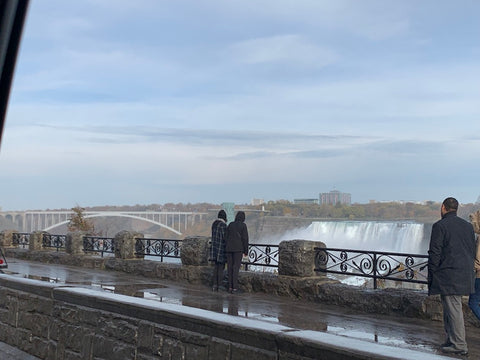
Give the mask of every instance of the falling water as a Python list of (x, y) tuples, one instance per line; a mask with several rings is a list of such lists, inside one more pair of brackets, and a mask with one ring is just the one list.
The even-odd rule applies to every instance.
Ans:
[(319, 241), (325, 243), (327, 247), (361, 250), (369, 250), (395, 252), (422, 254), (426, 254), (428, 246), (428, 242), (424, 240), (424, 224), (412, 222), (408, 222), (366, 221), (315, 221), (305, 229), (285, 234), (281, 240), (300, 239)]

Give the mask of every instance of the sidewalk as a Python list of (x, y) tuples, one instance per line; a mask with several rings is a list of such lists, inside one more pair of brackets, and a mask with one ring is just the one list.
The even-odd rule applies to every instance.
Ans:
[(4, 343), (0, 342), (0, 360), (40, 360), (40, 359), (36, 357), (22, 351), (16, 348)]
[[(10, 267), (4, 272), (12, 275), (73, 286), (82, 287), (126, 295), (135, 296), (162, 302), (182, 305), (282, 325), (302, 330), (311, 330), (363, 341), (367, 343), (377, 343), (395, 348), (415, 350), (423, 353), (444, 355), (437, 349), (444, 339), (442, 322), (400, 317), (389, 317), (373, 314), (363, 314), (354, 312), (349, 309), (261, 294), (242, 293), (231, 295), (224, 291), (214, 292), (204, 286), (183, 284), (148, 278), (137, 277), (122, 273), (24, 261), (15, 259), (8, 259)], [(480, 359), (480, 328), (467, 327), (467, 338), (470, 352), (468, 356), (458, 358)]]

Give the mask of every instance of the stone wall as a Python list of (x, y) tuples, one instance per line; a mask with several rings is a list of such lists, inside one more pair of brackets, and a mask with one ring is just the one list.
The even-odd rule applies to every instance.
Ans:
[[(81, 288), (69, 287), (0, 274), (0, 340), (42, 359), (63, 360), (114, 360), (194, 359), (199, 360), (242, 360), (248, 358), (262, 360), (298, 360), (321, 359), (325, 360), (368, 359), (398, 359), (397, 355), (387, 346), (350, 339), (346, 342), (343, 337), (316, 331), (303, 331), (277, 324), (272, 324), (250, 319), (233, 322), (231, 316), (182, 306)], [(434, 355), (403, 349), (402, 359), (435, 359)]]
[[(314, 271), (314, 247), (325, 247), (324, 243), (300, 240), (280, 242), (279, 249), (279, 262), (278, 273), (241, 271), (239, 278), (240, 288), (246, 292), (259, 292), (298, 299), (347, 307), (360, 312), (413, 317), (442, 321), (441, 305), (437, 296), (428, 297), (426, 291), (402, 289), (380, 289), (374, 290), (344, 285), (323, 275), (317, 275)], [(81, 236), (71, 236), (67, 238), (73, 243), (69, 246), (71, 253), (41, 250), (6, 248), (6, 256), (49, 263), (80, 266), (105, 270), (119, 271), (140, 276), (211, 286), (213, 269), (208, 263), (208, 237), (189, 237), (182, 246), (182, 264), (175, 264), (144, 260), (135, 255), (134, 233), (122, 232), (116, 238), (122, 239), (116, 245), (116, 257), (101, 258), (90, 254), (79, 254), (77, 244), (82, 241)], [(464, 314), (467, 325), (480, 326), (480, 323), (471, 312), (464, 298)]]

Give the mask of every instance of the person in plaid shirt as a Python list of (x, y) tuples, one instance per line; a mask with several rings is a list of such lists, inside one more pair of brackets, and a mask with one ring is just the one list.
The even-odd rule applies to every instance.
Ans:
[(226, 260), (225, 249), (225, 236), (227, 225), (227, 218), (225, 210), (220, 210), (218, 214), (218, 218), (212, 223), (212, 234), (211, 238), (210, 259), (214, 263), (213, 280), (213, 291), (218, 291), (219, 286), (221, 285), (224, 278), (224, 269)]

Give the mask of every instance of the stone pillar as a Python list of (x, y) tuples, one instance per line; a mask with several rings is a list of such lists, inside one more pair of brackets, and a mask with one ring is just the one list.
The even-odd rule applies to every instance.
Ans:
[(182, 265), (192, 265), (199, 266), (208, 265), (209, 243), (210, 238), (203, 236), (192, 236), (184, 239), (181, 246), (181, 257)]
[(315, 247), (325, 247), (325, 244), (321, 242), (301, 240), (291, 240), (289, 241), (282, 241), (279, 245), (279, 262), (278, 269), (279, 275), (295, 276), (300, 277), (308, 277), (317, 275), (314, 270), (315, 268)]
[(145, 255), (135, 255), (136, 249), (136, 238), (143, 238), (144, 236), (143, 234), (134, 232), (130, 232), (125, 230), (116, 234), (114, 238), (114, 248), (115, 258), (126, 259), (143, 259)]
[(1, 232), (0, 233), (0, 246), (5, 248), (14, 246), (13, 245), (13, 235), (14, 233), (18, 233), (18, 231), (14, 230), (5, 230)]
[(83, 250), (83, 237), (88, 234), (86, 233), (88, 232), (79, 231), (75, 231), (77, 232), (71, 232), (67, 233), (66, 238), (65, 246), (66, 248), (66, 253), (73, 255), (83, 255), (85, 254)]
[(43, 248), (42, 243), (43, 245), (43, 235), (47, 232), (43, 231), (35, 231), (30, 234), (29, 245), (29, 250), (31, 251), (35, 251), (42, 250)]

